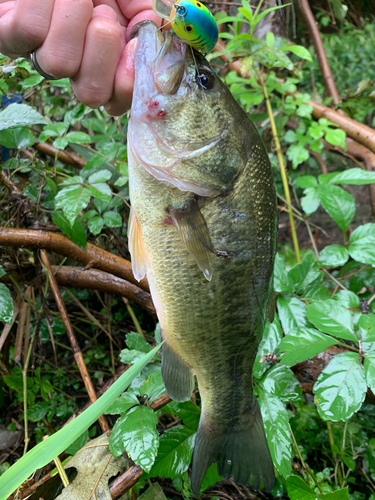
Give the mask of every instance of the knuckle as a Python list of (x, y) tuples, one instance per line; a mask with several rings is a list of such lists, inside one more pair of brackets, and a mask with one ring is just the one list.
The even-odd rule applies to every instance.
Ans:
[(106, 90), (101, 90), (97, 87), (92, 86), (88, 85), (75, 90), (76, 96), (84, 105), (88, 106), (93, 109), (99, 108), (101, 106), (106, 104), (110, 98), (110, 93)]
[(77, 60), (77, 57), (72, 54), (62, 53), (57, 53), (55, 52), (53, 57), (45, 58), (39, 58), (38, 56), (38, 61), (42, 69), (51, 74), (57, 78), (67, 78), (65, 77), (73, 78), (79, 72), (80, 61)]
[(95, 38), (103, 43), (114, 40), (117, 40), (122, 34), (120, 25), (116, 22), (110, 19), (106, 18), (99, 18), (92, 21), (93, 25), (92, 27), (93, 29)]

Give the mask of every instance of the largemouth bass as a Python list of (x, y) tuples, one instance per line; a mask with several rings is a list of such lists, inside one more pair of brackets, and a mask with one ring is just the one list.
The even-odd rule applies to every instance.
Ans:
[(129, 243), (135, 276), (139, 281), (146, 273), (162, 332), (162, 375), (168, 394), (176, 401), (189, 400), (198, 379), (202, 410), (193, 453), (191, 487), (197, 494), (208, 467), (217, 461), (219, 474), (240, 483), (271, 490), (274, 484), (274, 469), (265, 436), (259, 405), (253, 393), (252, 370), (272, 296), (272, 280), (276, 235), (276, 200), (271, 167), (266, 150), (253, 124), (212, 69), (205, 58), (168, 33), (162, 35), (153, 22), (145, 22), (136, 27), (135, 83), (128, 135), (129, 181), (132, 211), (129, 232)]

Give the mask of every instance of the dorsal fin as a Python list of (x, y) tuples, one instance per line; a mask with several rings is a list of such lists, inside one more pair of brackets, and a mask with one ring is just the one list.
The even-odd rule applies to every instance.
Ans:
[(210, 281), (212, 276), (211, 263), (211, 259), (214, 251), (211, 242), (207, 225), (205, 220), (199, 208), (197, 200), (193, 199), (186, 207), (175, 209), (173, 208), (168, 211), (178, 231), (180, 237), (186, 248), (192, 256), (207, 280)]
[(128, 232), (128, 236), (129, 250), (131, 255), (132, 267), (134, 276), (139, 282), (144, 277), (146, 273), (148, 268), (150, 268), (150, 259), (145, 247), (142, 234), (141, 227), (138, 220), (136, 215), (134, 209), (131, 208), (129, 222)]

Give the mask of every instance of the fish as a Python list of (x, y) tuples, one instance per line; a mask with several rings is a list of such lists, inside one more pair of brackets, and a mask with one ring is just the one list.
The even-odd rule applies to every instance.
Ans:
[(236, 482), (272, 490), (275, 480), (273, 464), (265, 435), (261, 413), (253, 388), (252, 369), (267, 318), (273, 309), (273, 273), (277, 230), (276, 199), (272, 170), (268, 155), (256, 128), (203, 56), (169, 32), (162, 34), (153, 22), (145, 21), (135, 26), (132, 36), (137, 38), (134, 57), (135, 83), (127, 137), (129, 182), (131, 209), (128, 236), (134, 274), (137, 280), (147, 277), (160, 325), (163, 340), (161, 370), (167, 393), (174, 401), (190, 400), (197, 378), (201, 402), (201, 416), (194, 444), (190, 482), (193, 493), (198, 494), (208, 467), (216, 461), (219, 474)]

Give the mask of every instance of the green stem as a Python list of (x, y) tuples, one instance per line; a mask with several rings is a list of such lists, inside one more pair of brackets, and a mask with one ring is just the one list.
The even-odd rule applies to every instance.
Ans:
[(137, 318), (132, 308), (129, 303), (128, 298), (127, 300), (124, 296), (123, 299), (123, 300), (127, 308), (127, 310), (132, 319), (137, 332), (141, 337), (145, 338), (145, 337), (139, 323)]
[(275, 123), (271, 104), (269, 98), (268, 92), (262, 76), (260, 73), (260, 81), (265, 99), (267, 109), (269, 117), (275, 146), (279, 163), (282, 180), (285, 196), (287, 203), (287, 210), (288, 210), (292, 236), (296, 257), (297, 262), (300, 263), (301, 262), (298, 239), (294, 222), (293, 213), (291, 206), (291, 200), (285, 165), (277, 132), (276, 124)]
[(27, 373), (34, 342), (36, 335), (37, 324), (36, 324), (33, 332), (27, 355), (24, 366), (22, 372), (23, 387), (23, 391), (24, 421), (24, 429), (25, 433), (24, 444), (24, 450), (23, 454), (25, 455), (27, 452), (28, 446), (30, 439), (28, 433), (28, 398), (27, 377)]
[(310, 486), (308, 471), (306, 464), (304, 462), (298, 446), (298, 444), (295, 437), (293, 432), (291, 428), (290, 431), (293, 443), (296, 451), (301, 463), (303, 469), (306, 473), (306, 477), (307, 485)]
[(332, 453), (335, 463), (335, 470), (337, 470), (337, 477), (340, 488), (342, 487), (342, 477), (341, 470), (339, 466), (339, 463), (337, 453), (333, 450), (335, 445), (334, 440), (332, 428), (332, 423), (329, 421), (327, 421), (327, 428), (329, 441)]

